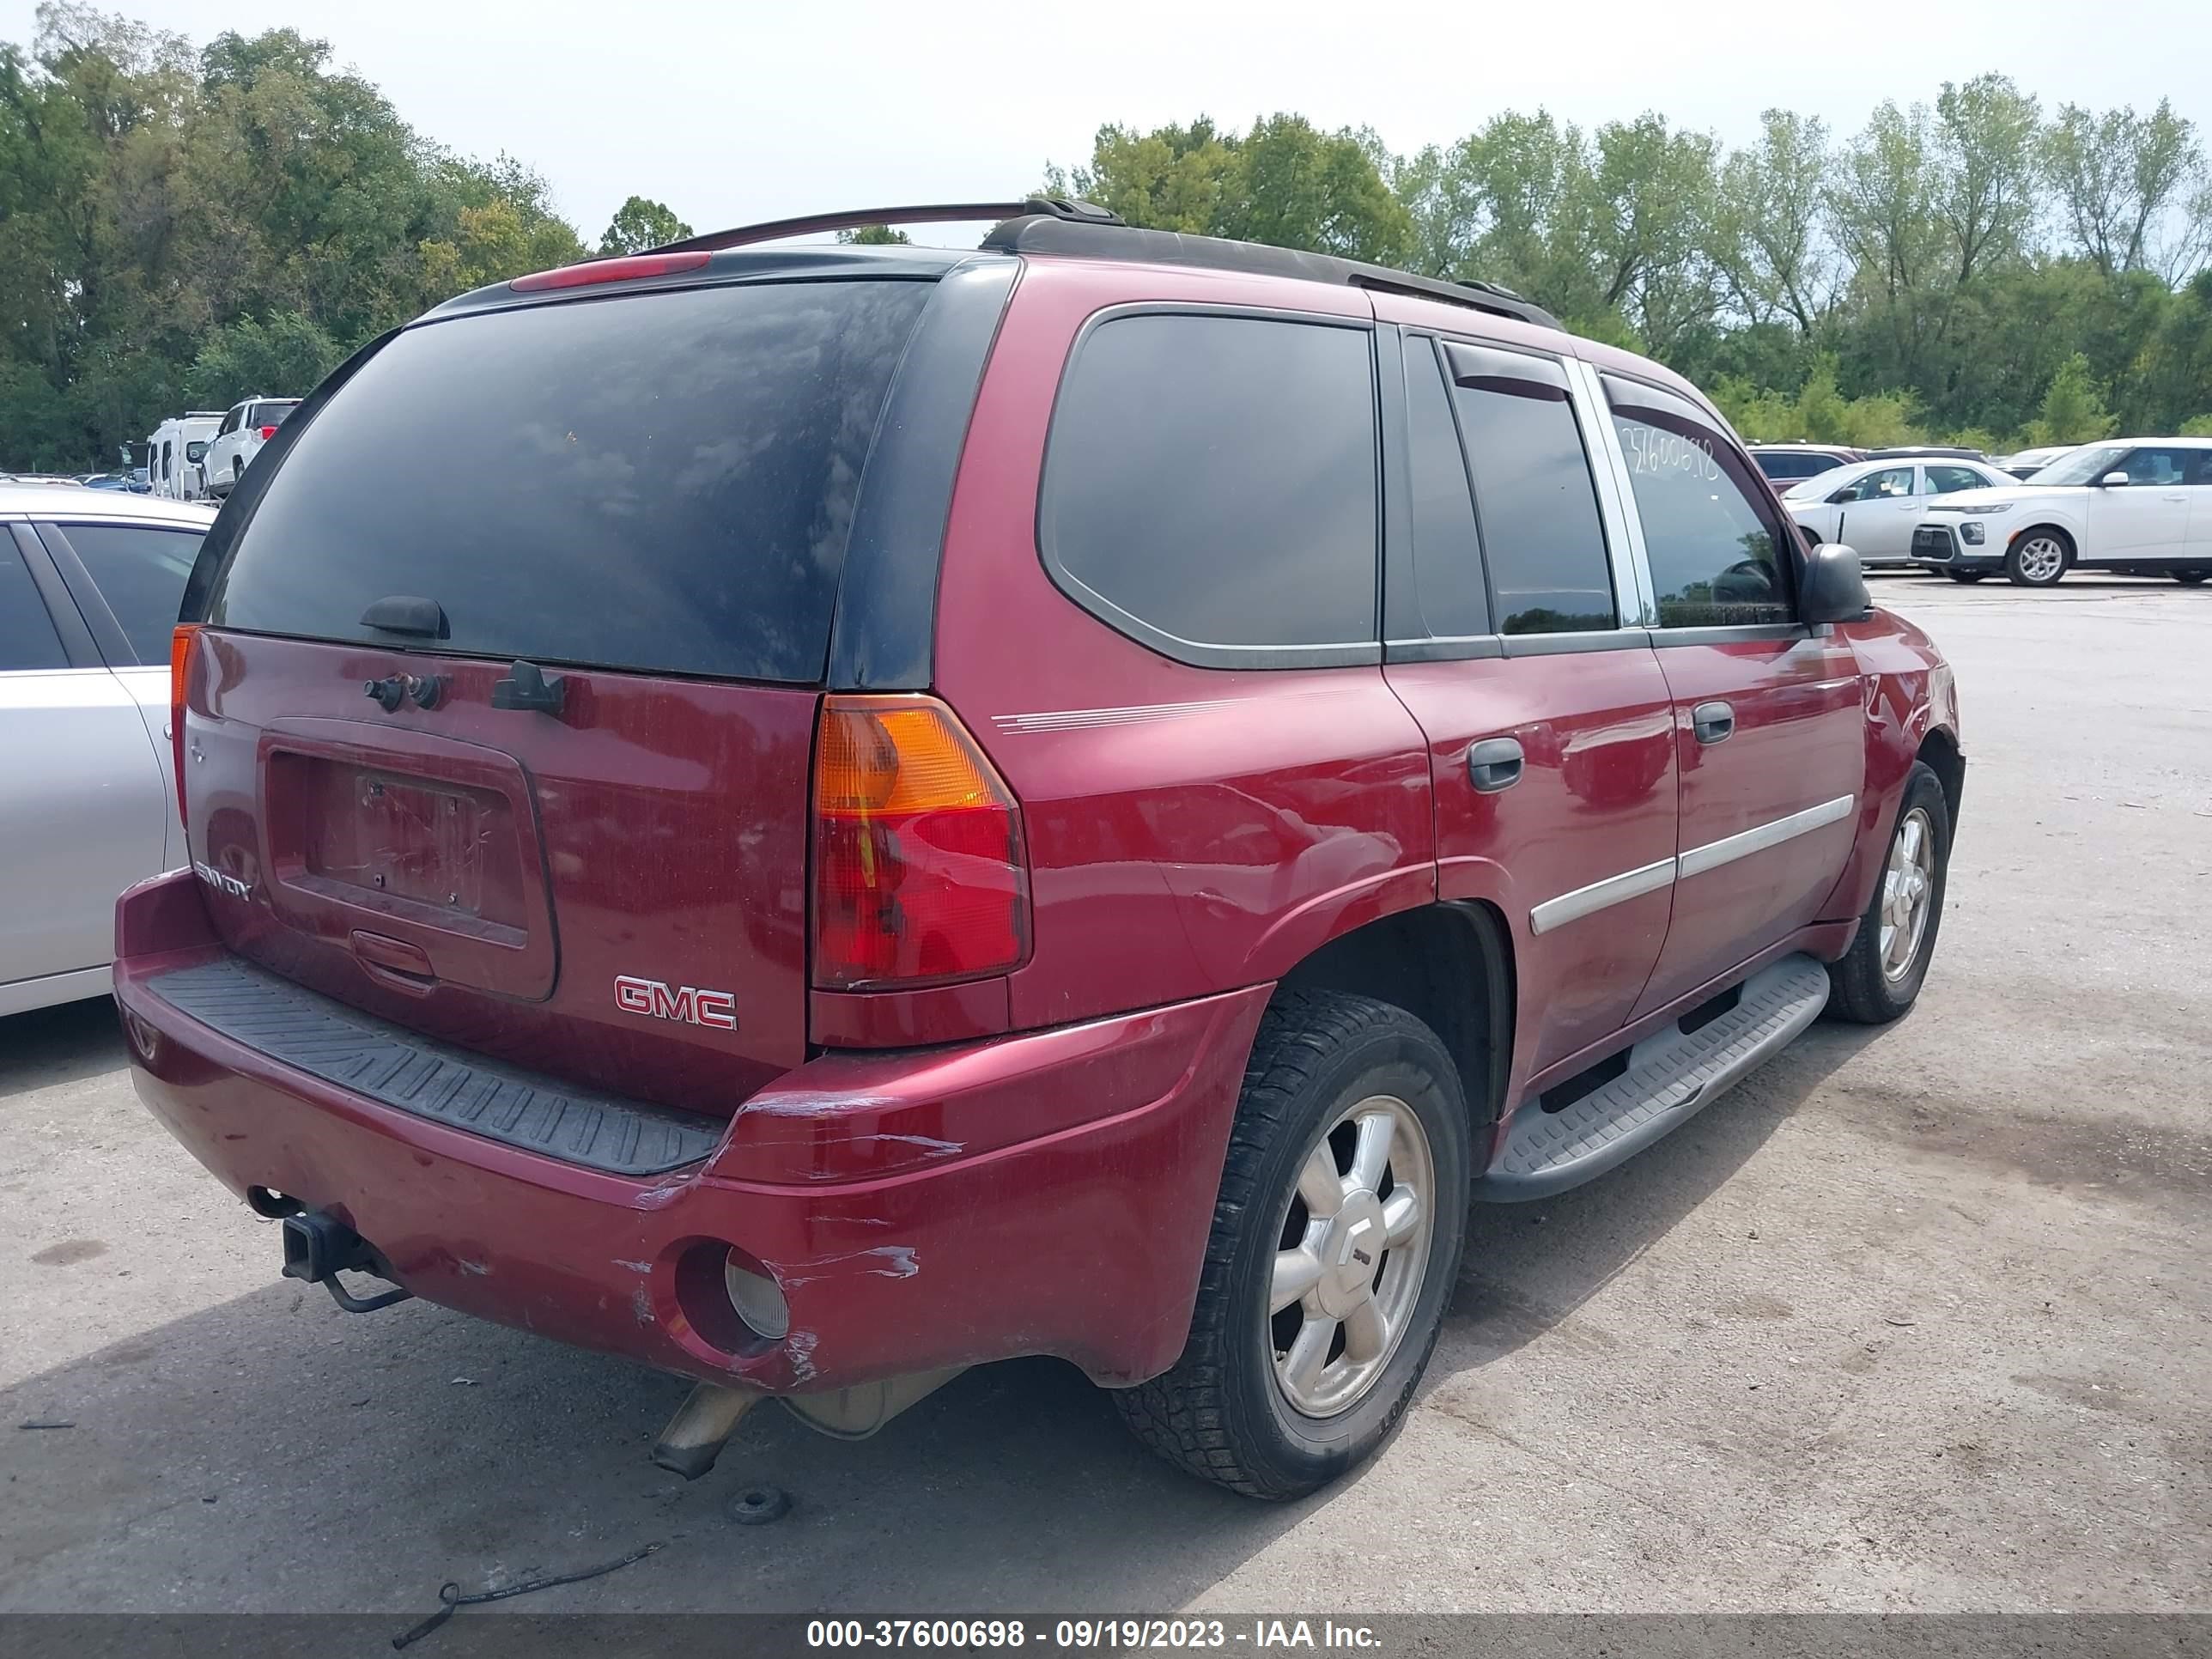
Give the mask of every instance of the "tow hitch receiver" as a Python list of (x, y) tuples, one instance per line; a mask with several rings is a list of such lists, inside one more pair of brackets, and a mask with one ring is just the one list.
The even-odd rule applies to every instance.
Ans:
[(337, 1275), (346, 1269), (367, 1272), (388, 1280), (392, 1277), (388, 1266), (373, 1247), (347, 1226), (324, 1212), (311, 1212), (284, 1218), (282, 1223), (284, 1260), (283, 1276), (324, 1285), (340, 1308), (356, 1314), (374, 1311), (410, 1298), (413, 1293), (400, 1285), (364, 1299), (351, 1295)]

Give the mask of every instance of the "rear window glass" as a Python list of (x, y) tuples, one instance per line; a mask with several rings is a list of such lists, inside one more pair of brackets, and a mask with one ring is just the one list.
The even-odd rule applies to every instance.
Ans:
[(869, 280), (729, 286), (561, 303), (463, 317), (404, 331), (358, 370), (294, 441), (210, 593), (206, 620), (228, 628), (342, 641), (392, 640), (360, 624), (364, 610), (388, 595), (432, 599), (445, 610), (451, 636), (434, 647), (459, 653), (801, 684), (821, 678), (855, 494), (890, 378), (932, 283)]
[(246, 424), (253, 427), (281, 425), (297, 405), (295, 402), (258, 404), (249, 413)]
[(1141, 314), (1105, 322), (1082, 343), (1059, 398), (1050, 435), (1041, 515), (1042, 546), (1055, 573), (1090, 609), (1172, 655), (1181, 645), (1292, 648), (1373, 641), (1378, 526), (1372, 355), (1364, 329), (1218, 315)]

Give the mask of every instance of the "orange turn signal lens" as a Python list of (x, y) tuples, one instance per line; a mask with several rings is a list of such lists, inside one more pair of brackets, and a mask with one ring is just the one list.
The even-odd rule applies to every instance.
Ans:
[(1026, 956), (1030, 902), (1018, 811), (1012, 793), (948, 707), (924, 696), (832, 696), (823, 704), (815, 757), (813, 877), (813, 981), (820, 988), (851, 990), (946, 982), (1006, 972)]

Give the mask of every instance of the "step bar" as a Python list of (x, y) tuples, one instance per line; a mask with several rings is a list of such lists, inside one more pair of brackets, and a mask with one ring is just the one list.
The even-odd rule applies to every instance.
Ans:
[(1549, 1198), (1602, 1174), (1669, 1133), (1796, 1038), (1822, 1012), (1831, 988), (1826, 966), (1808, 955), (1784, 957), (1745, 981), (1737, 1006), (1688, 1033), (1676, 1023), (1633, 1046), (1626, 1073), (1556, 1112), (1546, 1112), (1540, 1099), (1530, 1098), (1514, 1115), (1492, 1165), (1474, 1183), (1474, 1197), (1491, 1202), (1518, 1202)]

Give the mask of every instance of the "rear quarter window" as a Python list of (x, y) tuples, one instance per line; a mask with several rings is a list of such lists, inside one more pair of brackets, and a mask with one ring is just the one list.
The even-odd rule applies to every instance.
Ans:
[(451, 633), (434, 648), (459, 653), (804, 684), (821, 679), (855, 495), (890, 380), (933, 283), (872, 279), (723, 285), (468, 313), (406, 329), (367, 361), (298, 434), (210, 588), (205, 620), (231, 629), (337, 641), (391, 640), (359, 620), (378, 599), (402, 595), (436, 601)]
[(1039, 537), (1047, 565), (1065, 592), (1111, 624), (1174, 658), (1204, 664), (1375, 659), (1378, 532), (1374, 376), (1370, 335), (1364, 328), (1261, 317), (1143, 313), (1107, 319), (1079, 341), (1060, 392), (1051, 427), (1040, 503)]

